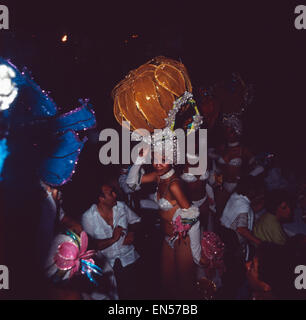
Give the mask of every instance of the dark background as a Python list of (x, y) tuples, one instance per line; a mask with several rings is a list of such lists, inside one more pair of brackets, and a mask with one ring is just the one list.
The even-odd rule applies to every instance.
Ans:
[[(304, 140), (305, 125), (304, 121), (306, 61), (306, 30), (296, 30), (294, 26), (294, 7), (303, 3), (296, 1), (216, 1), (180, 2), (168, 1), (164, 3), (148, 1), (138, 2), (122, 2), (88, 1), (80, 3), (73, 1), (5, 1), (10, 10), (10, 30), (0, 32), (0, 55), (11, 60), (20, 68), (26, 66), (30, 69), (35, 80), (44, 89), (51, 91), (51, 96), (63, 111), (76, 107), (79, 98), (90, 98), (96, 112), (98, 127), (96, 131), (90, 133), (91, 139), (84, 148), (74, 180), (79, 181), (83, 188), (112, 171), (103, 168), (98, 159), (98, 151), (102, 144), (93, 141), (102, 128), (120, 128), (114, 119), (110, 91), (130, 71), (158, 54), (181, 60), (187, 67), (194, 87), (211, 85), (227, 77), (234, 71), (238, 71), (246, 81), (255, 86), (255, 98), (245, 115), (245, 137), (248, 145), (256, 151), (269, 151), (277, 154), (283, 167), (302, 173), (305, 159)], [(68, 41), (64, 43), (60, 39), (64, 34), (68, 34)], [(73, 187), (67, 183), (66, 190)], [(133, 38), (133, 33), (139, 37)]]

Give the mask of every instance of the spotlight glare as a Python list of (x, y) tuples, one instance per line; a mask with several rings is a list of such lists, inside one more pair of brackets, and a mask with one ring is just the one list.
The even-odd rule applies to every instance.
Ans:
[(69, 37), (65, 34), (62, 38), (61, 41), (63, 42), (67, 42), (68, 38)]
[(0, 111), (5, 110), (9, 108), (11, 103), (14, 101), (18, 94), (18, 89), (12, 79), (16, 77), (16, 74), (13, 69), (8, 66), (8, 65), (3, 64), (1, 65), (0, 66)]

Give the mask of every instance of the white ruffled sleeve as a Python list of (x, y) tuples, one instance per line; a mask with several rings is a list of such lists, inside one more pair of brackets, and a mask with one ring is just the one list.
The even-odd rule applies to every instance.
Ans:
[(143, 174), (144, 176), (144, 171), (141, 167), (145, 162), (145, 158), (143, 157), (138, 157), (134, 165), (130, 168), (126, 181), (126, 183), (131, 190), (133, 191), (137, 191), (141, 189), (140, 184), (141, 186), (141, 181)]
[(133, 192), (129, 186), (128, 186), (126, 182), (127, 178), (127, 175), (125, 174), (121, 174), (118, 180), (118, 182), (120, 187), (123, 191), (125, 194), (129, 194)]

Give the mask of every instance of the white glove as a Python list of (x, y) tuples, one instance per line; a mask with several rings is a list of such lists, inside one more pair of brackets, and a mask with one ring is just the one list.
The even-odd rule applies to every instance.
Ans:
[(146, 158), (138, 156), (135, 163), (130, 169), (126, 180), (126, 183), (130, 188), (133, 191), (137, 191), (141, 189), (140, 187), (141, 183), (141, 179), (144, 174), (144, 170), (140, 168), (142, 164), (145, 163), (145, 159)]

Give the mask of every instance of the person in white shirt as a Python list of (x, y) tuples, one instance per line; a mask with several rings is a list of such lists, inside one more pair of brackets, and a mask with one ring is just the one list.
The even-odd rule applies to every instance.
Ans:
[(93, 240), (93, 245), (95, 249), (100, 251), (109, 261), (110, 265), (114, 268), (118, 284), (119, 298), (132, 298), (128, 294), (129, 289), (131, 289), (132, 283), (135, 273), (136, 266), (135, 262), (140, 258), (133, 244), (135, 232), (141, 219), (123, 202), (117, 201), (117, 197), (113, 188), (106, 184), (101, 186), (100, 192), (98, 200), (98, 204), (94, 204), (82, 215), (82, 225), (84, 230)]
[(244, 176), (248, 175), (256, 177), (262, 175), (264, 171), (264, 167), (256, 163), (254, 154), (245, 146), (241, 142), (243, 131), (243, 125), (241, 120), (236, 114), (230, 114), (226, 115), (223, 115), (223, 124), (225, 143), (215, 148), (208, 148), (208, 157), (211, 158), (213, 171), (211, 175), (210, 182), (214, 186), (217, 214), (220, 217), (227, 202), (233, 192), (236, 191), (239, 179)]
[(232, 194), (227, 202), (222, 214), (220, 221), (222, 226), (231, 229), (236, 232), (241, 248), (242, 257), (247, 261), (249, 257), (249, 250), (248, 241), (256, 245), (262, 244), (260, 240), (252, 234), (254, 218), (254, 214), (253, 210), (251, 206), (251, 202), (256, 195), (255, 178), (250, 176), (247, 177), (243, 178), (239, 181), (236, 192)]

